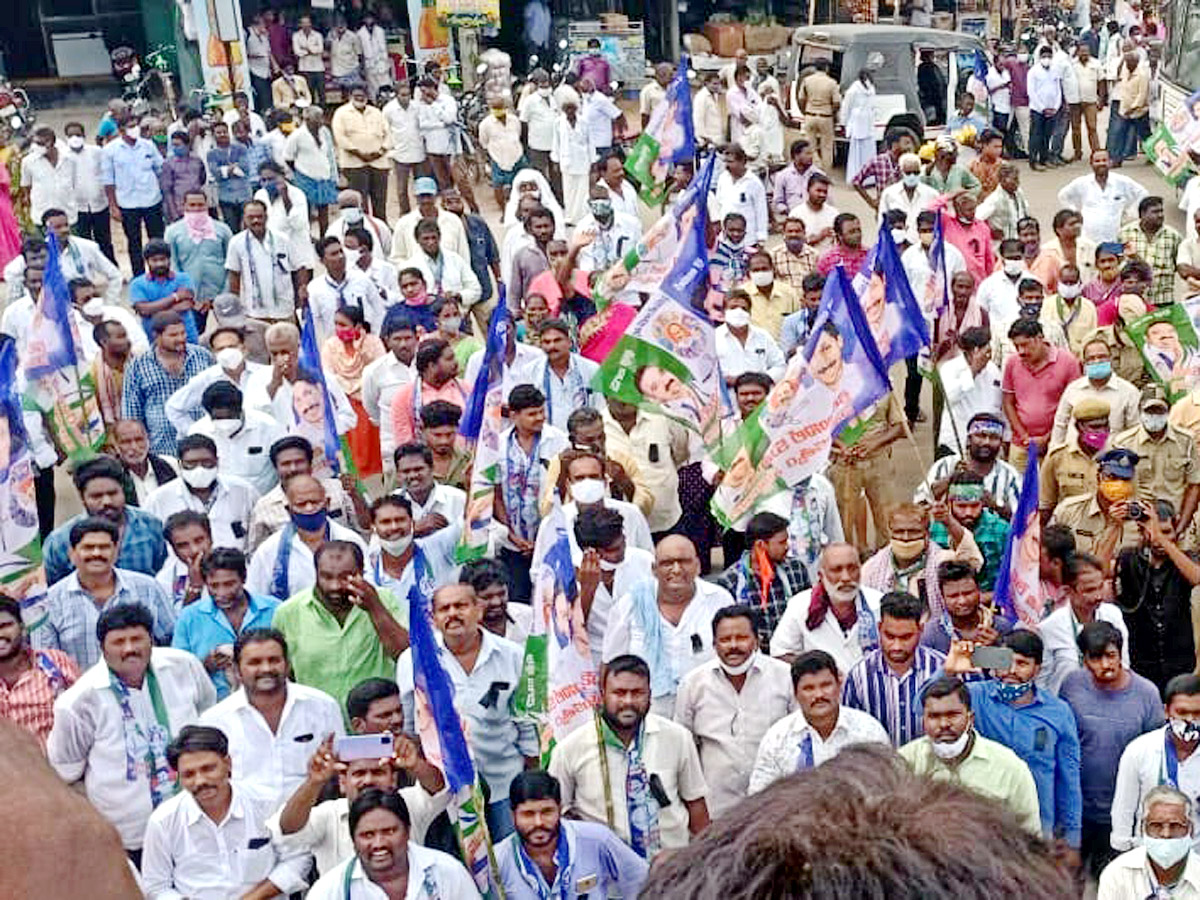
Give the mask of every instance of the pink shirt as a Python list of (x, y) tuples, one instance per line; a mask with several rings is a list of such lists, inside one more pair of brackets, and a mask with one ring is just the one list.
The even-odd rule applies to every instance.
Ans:
[(1015, 395), (1017, 413), (1025, 431), (1032, 437), (1044, 437), (1052, 432), (1055, 413), (1065, 387), (1082, 374), (1079, 362), (1070, 352), (1050, 346), (1047, 361), (1035, 371), (1031, 371), (1019, 356), (1013, 355), (1006, 360), (1003, 374), (1002, 389), (1004, 393)]
[(396, 447), (419, 439), (420, 424), (419, 415), (420, 409), (432, 402), (438, 400), (448, 401), (465, 411), (469, 394), (466, 386), (461, 380), (452, 379), (440, 388), (435, 388), (422, 380), (405, 384), (398, 389), (392, 401), (391, 411)]
[(943, 210), (941, 220), (945, 240), (958, 249), (963, 255), (967, 269), (974, 278), (977, 286), (996, 269), (997, 258), (993, 249), (990, 226), (982, 220), (976, 220), (968, 226), (962, 224), (957, 217), (947, 210)]

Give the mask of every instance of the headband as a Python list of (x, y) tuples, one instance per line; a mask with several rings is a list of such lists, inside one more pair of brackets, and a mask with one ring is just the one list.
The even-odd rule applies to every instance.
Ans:
[(948, 487), (948, 499), (952, 501), (958, 501), (975, 502), (982, 501), (984, 493), (983, 486), (979, 484), (953, 484)]

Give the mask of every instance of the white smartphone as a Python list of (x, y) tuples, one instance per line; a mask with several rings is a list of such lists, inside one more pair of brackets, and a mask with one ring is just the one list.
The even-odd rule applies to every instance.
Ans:
[(389, 758), (393, 756), (393, 735), (389, 732), (373, 734), (345, 736), (336, 738), (334, 744), (335, 755), (339, 761), (347, 761), (363, 759), (378, 759)]

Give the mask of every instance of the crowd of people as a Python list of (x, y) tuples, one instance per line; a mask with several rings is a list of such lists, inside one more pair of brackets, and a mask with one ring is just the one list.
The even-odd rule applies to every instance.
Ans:
[[(557, 88), (538, 70), (514, 102), (495, 101), (479, 131), (500, 216), (479, 207), (458, 163), (457, 104), (435, 64), (415, 84), (395, 82), (375, 18), (321, 35), (304, 16), (292, 31), (270, 11), (254, 19), (245, 41), (253, 89), (225, 112), (140, 117), (116, 100), (97, 126), (39, 127), (19, 165), (13, 219), (25, 232), (5, 258), (0, 340), (22, 357), (45, 294), (65, 284), (80, 364), (107, 434), (100, 455), (69, 463), (53, 415), (30, 407), (0, 416), (4, 464), (31, 457), (34, 505), (47, 593), (36, 622), (21, 603), (28, 581), (0, 587), (0, 708), (114, 827), (148, 897), (476, 897), (453, 825), (457, 804), (426, 734), (409, 636), (417, 556), (430, 568), (437, 644), (483, 787), (497, 879), (508, 897), (703, 895), (695, 882), (755, 815), (810, 815), (803, 835), (834, 834), (811, 810), (869, 789), (904, 797), (912, 818), (876, 826), (915, 836), (940, 802), (928, 779), (1000, 801), (1012, 851), (1039, 853), (1064, 885), (1098, 879), (1101, 899), (1200, 896), (1200, 681), (1190, 592), (1200, 583), (1200, 380), (1171, 310), (1200, 291), (1200, 215), (1188, 208), (1186, 236), (1165, 223), (1164, 200), (1115, 168), (1135, 155), (1150, 71), (1137, 27), (1095, 26), (1074, 41), (1046, 31), (1030, 65), (1001, 49), (977, 83), (985, 113), (969, 148), (951, 136), (975, 115), (976, 93), (932, 145), (902, 127), (887, 131), (881, 153), (856, 131), (874, 88), (868, 71), (844, 95), (821, 64), (797, 86), (804, 122), (783, 166), (781, 87), (769, 68), (735, 64), (703, 79), (693, 100), (697, 146), (720, 161), (709, 198), (709, 272), (692, 308), (709, 322), (736, 429), (764, 402), (794, 356), (815, 342), (826, 277), (856, 273), (886, 228), (917, 299), (925, 296), (942, 236), (950, 304), (930, 325), (929, 359), (834, 442), (830, 465), (722, 529), (709, 508), (725, 474), (694, 433), (659, 410), (606, 394), (583, 347), (597, 330), (597, 277), (623, 261), (696, 175), (697, 165), (677, 165), (661, 208), (650, 209), (626, 178), (621, 138), (638, 129), (616, 102), (598, 45)], [(560, 515), (567, 526), (580, 636), (600, 692), (593, 721), (546, 750), (517, 693), (533, 619), (534, 548)], [(503, 396), (493, 520), (484, 558), (460, 563), (474, 459), (458, 433), (476, 381), (485, 378), (487, 323), (502, 297), (512, 322), (498, 363)], [(1015, 527), (1041, 528), (1040, 623), (1012, 620), (998, 589)], [(1050, 222), (1032, 216), (1020, 173), (1062, 165), (1068, 133), (1091, 171), (1063, 181)], [(846, 182), (875, 213), (867, 218), (834, 207), (833, 120), (853, 130)], [(932, 424), (933, 467), (906, 485), (897, 465), (918, 422)], [(640, 95), (643, 127), (666, 98), (675, 68), (663, 63)], [(1031, 524), (1018, 522), (1023, 474), (1036, 458), (1039, 506)], [(69, 473), (83, 511), (63, 520), (55, 472)], [(301, 324), (316, 335), (320, 374), (304, 363)], [(1106, 146), (1097, 143), (1096, 112), (1111, 99)], [(344, 444), (336, 458), (323, 438), (326, 415)], [(1153, 312), (1142, 351), (1129, 326)], [(115, 254), (110, 222), (122, 225), (128, 257)], [(800, 877), (755, 866), (746, 879)]]

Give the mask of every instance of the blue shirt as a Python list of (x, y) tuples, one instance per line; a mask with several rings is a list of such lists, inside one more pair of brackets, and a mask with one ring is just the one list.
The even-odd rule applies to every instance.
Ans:
[[(172, 646), (190, 652), (203, 662), (214, 649), (222, 644), (234, 644), (241, 633), (258, 628), (270, 628), (274, 611), (279, 605), (279, 601), (271, 597), (258, 596), (247, 593), (248, 606), (239, 631), (234, 630), (225, 613), (216, 606), (211, 596), (205, 596), (184, 608), (176, 622)], [(230, 694), (231, 688), (224, 671), (217, 671), (209, 674), (217, 690), (218, 699), (223, 699)]]
[(151, 141), (140, 138), (131, 145), (121, 136), (104, 145), (102, 152), (101, 181), (105, 186), (112, 185), (115, 189), (117, 204), (120, 209), (141, 209), (153, 207), (163, 201), (159, 178), (164, 159)]
[(1080, 781), (1080, 744), (1074, 715), (1065, 701), (1034, 688), (1033, 701), (1020, 707), (1000, 699), (998, 680), (969, 683), (975, 726), (979, 733), (1006, 746), (1018, 755), (1030, 769), (1036, 783), (1043, 831), (1048, 837), (1062, 836), (1071, 847), (1080, 847), (1082, 804)]
[[(215, 146), (208, 151), (207, 158), (210, 179), (217, 184), (219, 202), (231, 204), (242, 204), (250, 200), (252, 193), (249, 179), (250, 163), (246, 147), (234, 140), (226, 147)], [(231, 170), (235, 165), (245, 174), (235, 176)], [(221, 167), (229, 167), (223, 177)]]
[(801, 309), (786, 316), (782, 321), (780, 339), (780, 347), (785, 356), (790, 356), (792, 352), (804, 346), (810, 336), (812, 325), (816, 322), (817, 314), (815, 310)]
[[(617, 888), (616, 895), (626, 898), (637, 897), (647, 876), (648, 864), (604, 824), (564, 819), (560, 820), (559, 855), (562, 851), (562, 841), (566, 841), (566, 858), (559, 863), (553, 885), (547, 886), (541, 872), (520, 849), (520, 836), (514, 833), (495, 846), (496, 861), (505, 895), (509, 900), (540, 900), (544, 897), (591, 897), (604, 898), (613, 894), (610, 888)], [(566, 892), (562, 890), (564, 877), (569, 879)]]
[[(160, 301), (179, 290), (184, 289), (196, 296), (195, 284), (187, 273), (174, 272), (164, 279), (153, 278), (147, 272), (137, 276), (129, 283), (129, 300), (136, 310), (136, 303)], [(187, 334), (188, 343), (195, 344), (199, 342), (199, 334), (194, 311), (188, 310), (182, 314)], [(150, 324), (152, 316), (141, 315), (142, 323), (148, 339), (153, 342), (154, 338)]]
[(869, 713), (880, 722), (888, 733), (895, 748), (923, 736), (921, 688), (936, 675), (944, 664), (945, 656), (939, 652), (924, 646), (918, 646), (911, 666), (903, 676), (897, 676), (887, 664), (880, 648), (870, 651), (847, 673), (841, 696), (841, 704)]
[[(125, 510), (125, 519), (115, 564), (117, 568), (140, 573), (153, 577), (161, 568), (168, 556), (162, 525), (157, 518), (135, 507), (127, 506)], [(87, 515), (80, 513), (52, 531), (43, 545), (45, 570), (48, 584), (52, 585), (74, 572), (74, 566), (68, 557), (69, 533), (72, 526)]]
[(259, 168), (263, 162), (273, 161), (271, 146), (262, 141), (256, 142), (252, 141), (247, 144), (240, 144), (246, 151), (246, 164), (244, 168), (253, 191), (258, 189), (261, 185), (261, 180), (259, 172)]
[(142, 421), (150, 435), (150, 453), (174, 457), (177, 452), (177, 435), (174, 426), (169, 422), (165, 413), (165, 402), (178, 390), (196, 375), (215, 364), (215, 359), (207, 349), (188, 343), (185, 352), (185, 360), (182, 372), (177, 376), (167, 371), (160, 363), (154, 346), (127, 366), (123, 386), (121, 417)]

